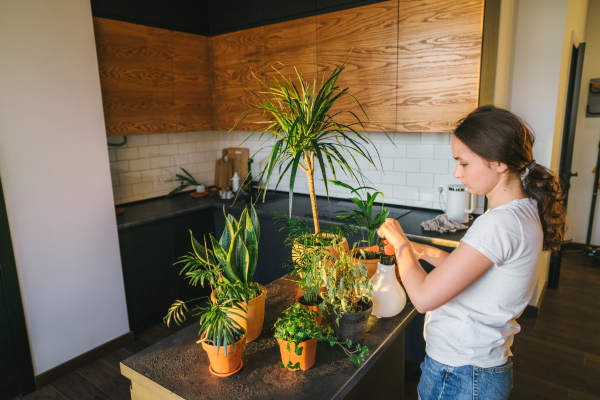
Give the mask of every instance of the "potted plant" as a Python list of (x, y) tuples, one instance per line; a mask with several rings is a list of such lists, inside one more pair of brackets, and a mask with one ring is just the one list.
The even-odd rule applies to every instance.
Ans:
[(292, 370), (305, 370), (310, 368), (315, 364), (317, 343), (321, 341), (326, 341), (332, 346), (338, 343), (349, 357), (350, 361), (360, 365), (364, 362), (366, 356), (369, 352), (367, 347), (357, 344), (356, 349), (352, 351), (344, 347), (344, 345), (349, 347), (353, 344), (350, 340), (346, 340), (345, 343), (340, 343), (337, 338), (333, 334), (331, 327), (321, 327), (315, 320), (317, 313), (310, 310), (298, 303), (295, 303), (283, 312), (285, 316), (278, 319), (274, 325), (275, 333), (275, 338), (278, 340), (282, 361), (278, 363), (281, 368), (286, 368)]
[[(195, 285), (199, 283), (203, 288), (207, 281), (212, 289), (211, 300), (216, 303), (229, 300), (242, 305), (245, 311), (232, 314), (231, 318), (237, 322), (246, 332), (246, 342), (251, 342), (259, 336), (263, 326), (265, 301), (267, 292), (265, 287), (252, 281), (258, 258), (258, 243), (260, 235), (260, 228), (257, 215), (252, 204), (249, 212), (245, 207), (238, 222), (232, 215), (225, 215), (225, 229), (219, 241), (209, 234), (213, 250), (208, 249), (206, 245), (201, 245), (191, 234), (193, 252), (186, 256), (181, 257), (175, 264), (181, 263), (185, 264), (181, 271), (190, 279), (190, 284)], [(174, 303), (170, 312), (175, 313), (187, 311), (185, 302), (178, 301)]]
[(324, 300), (320, 308), (327, 306), (330, 312), (335, 318), (334, 328), (338, 337), (342, 340), (349, 339), (353, 342), (358, 342), (365, 333), (369, 317), (372, 311), (373, 304), (371, 300), (373, 287), (367, 273), (367, 268), (361, 263), (356, 263), (351, 253), (340, 249), (339, 256), (332, 262), (325, 265), (321, 270), (322, 278), (325, 284), (325, 290), (321, 293)]
[(194, 177), (186, 170), (182, 167), (179, 168), (187, 175), (176, 174), (177, 180), (181, 181), (180, 185), (169, 193), (168, 193), (167, 197), (170, 197), (175, 194), (182, 191), (189, 186), (195, 186), (197, 192), (204, 191), (204, 185), (196, 181)]
[[(326, 164), (335, 180), (340, 169), (352, 180), (365, 179), (356, 161), (356, 156), (363, 157), (374, 166), (375, 164), (365, 145), (373, 144), (369, 137), (357, 131), (355, 127), (361, 126), (364, 131), (363, 123), (355, 113), (348, 111), (357, 121), (346, 125), (336, 121), (335, 117), (341, 113), (331, 114), (331, 107), (343, 96), (349, 96), (357, 102), (367, 119), (366, 113), (356, 98), (348, 93), (348, 88), (341, 89), (337, 85), (338, 77), (347, 65), (347, 60), (340, 66), (335, 68), (328, 79), (317, 90), (316, 83), (309, 84), (300, 72), (296, 71), (300, 88), (278, 71), (281, 81), (276, 79), (272, 82), (266, 82), (256, 78), (262, 90), (256, 93), (250, 90), (259, 100), (252, 108), (241, 115), (232, 130), (254, 110), (260, 110), (271, 119), (261, 122), (265, 127), (259, 138), (270, 137), (275, 141), (265, 145), (264, 149), (270, 149), (264, 168), (257, 174), (266, 188), (272, 178), (275, 167), (279, 169), (280, 177), (275, 186), (276, 190), (285, 173), (290, 171), (289, 190), (289, 217), (291, 218), (294, 185), (298, 169), (302, 170), (307, 176), (314, 223), (314, 232), (318, 233), (320, 228), (314, 184), (315, 171), (319, 168), (328, 195)], [(250, 139), (256, 132), (253, 132), (246, 140)], [(339, 171), (335, 169), (334, 165), (338, 165)]]
[[(357, 193), (358, 197), (351, 197), (350, 200), (359, 208), (346, 211), (337, 211), (345, 215), (339, 215), (338, 217), (355, 226), (360, 230), (362, 237), (362, 242), (367, 246), (357, 247), (352, 253), (356, 260), (363, 263), (367, 267), (369, 279), (375, 274), (379, 260), (381, 254), (376, 243), (377, 230), (385, 221), (390, 212), (383, 206), (384, 194), (371, 187), (360, 187), (355, 189), (345, 183), (338, 181), (328, 181), (331, 184), (348, 189), (353, 193)], [(373, 215), (373, 206), (378, 195), (382, 197), (381, 211), (378, 215)], [(366, 197), (364, 199), (359, 192), (365, 191)], [(374, 193), (369, 193), (369, 190), (374, 190)]]
[[(245, 342), (245, 330), (230, 316), (235, 315), (241, 318), (244, 311), (240, 303), (230, 300), (225, 300), (212, 303), (205, 307), (196, 307), (198, 313), (193, 315), (200, 315), (200, 331), (202, 347), (206, 352), (210, 361), (209, 369), (212, 374), (222, 377), (229, 376), (239, 371), (242, 366), (241, 355)], [(165, 322), (168, 327), (172, 317), (178, 325), (186, 318), (182, 309), (176, 301), (165, 318)]]

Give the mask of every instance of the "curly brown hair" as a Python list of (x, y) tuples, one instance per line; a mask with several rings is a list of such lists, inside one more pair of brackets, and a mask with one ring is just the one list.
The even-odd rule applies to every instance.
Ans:
[[(473, 152), (487, 161), (494, 161), (506, 164), (509, 171), (520, 177), (525, 168), (533, 162), (533, 147), (535, 136), (532, 131), (519, 117), (507, 110), (494, 106), (480, 106), (464, 118), (460, 120), (454, 132), (454, 136), (468, 147)], [(551, 170), (537, 163), (527, 174), (524, 179), (524, 192), (527, 196), (536, 200), (544, 236), (543, 241), (543, 249), (558, 252), (563, 243), (566, 230), (568, 226), (564, 201), (564, 197), (559, 178)]]

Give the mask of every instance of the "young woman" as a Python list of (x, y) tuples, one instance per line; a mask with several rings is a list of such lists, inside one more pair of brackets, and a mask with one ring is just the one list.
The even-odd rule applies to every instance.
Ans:
[[(560, 249), (567, 223), (559, 180), (553, 173), (533, 160), (534, 135), (521, 120), (509, 111), (492, 106), (485, 106), (477, 109), (459, 122), (451, 144), (453, 156), (458, 162), (454, 174), (474, 194), (486, 194), (489, 210), (475, 220), (455, 250), (450, 254), (430, 246), (409, 242), (397, 220), (389, 219), (379, 229), (379, 236), (386, 238), (395, 247), (400, 274), (407, 293), (417, 310), (426, 314), (424, 333), (427, 356), (421, 366), (422, 373), (418, 391), (421, 400), (470, 399), (500, 400), (508, 398), (512, 388), (512, 363), (510, 346), (520, 327), (516, 321), (531, 299), (539, 274), (538, 261), (541, 251)], [(420, 265), (419, 258), (437, 267), (428, 275)]]

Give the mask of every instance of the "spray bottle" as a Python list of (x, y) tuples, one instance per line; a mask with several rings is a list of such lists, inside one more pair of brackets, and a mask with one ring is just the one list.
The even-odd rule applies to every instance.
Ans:
[(396, 259), (394, 247), (385, 240), (380, 243), (379, 247), (381, 256), (375, 273), (371, 280), (373, 287), (372, 299), (373, 303), (373, 309), (372, 314), (379, 318), (384, 317), (391, 317), (396, 315), (402, 311), (406, 304), (406, 295), (396, 277)]

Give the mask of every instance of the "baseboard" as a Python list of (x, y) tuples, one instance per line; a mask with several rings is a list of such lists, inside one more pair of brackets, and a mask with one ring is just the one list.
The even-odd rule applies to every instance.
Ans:
[(542, 288), (542, 292), (539, 298), (539, 300), (537, 306), (527, 305), (527, 306), (522, 315), (528, 317), (537, 318), (542, 305), (547, 285), (546, 283)]
[(129, 332), (74, 358), (47, 371), (35, 377), (37, 390), (61, 378), (94, 361), (111, 353), (128, 344), (134, 340), (134, 331), (129, 331)]

